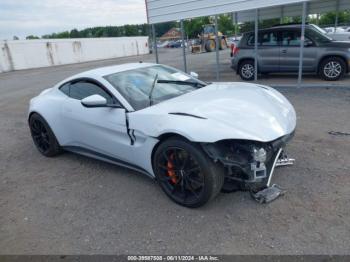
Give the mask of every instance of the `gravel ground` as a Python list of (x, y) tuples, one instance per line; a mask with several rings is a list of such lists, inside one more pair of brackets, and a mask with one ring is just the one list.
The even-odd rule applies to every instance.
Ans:
[[(296, 158), (296, 164), (291, 167), (277, 168), (273, 181), (288, 190), (286, 195), (267, 205), (261, 205), (253, 201), (247, 192), (222, 194), (202, 208), (188, 209), (176, 205), (165, 196), (155, 182), (145, 176), (123, 168), (69, 153), (65, 153), (55, 158), (43, 158), (34, 147), (28, 130), (26, 116), (29, 99), (67, 76), (95, 67), (129, 61), (152, 61), (153, 57), (148, 55), (143, 57), (135, 57), (0, 74), (0, 254), (223, 254), (350, 254), (350, 134), (350, 102), (350, 88), (324, 87), (298, 89), (284, 87), (278, 88), (295, 106), (298, 116), (298, 125), (296, 135), (289, 147), (289, 155)], [(212, 54), (200, 54), (189, 56), (189, 70), (196, 70), (204, 80), (214, 80), (215, 72), (211, 71), (216, 57)], [(181, 67), (178, 50), (160, 52), (160, 62)], [(271, 76), (260, 81), (264, 83), (275, 84), (295, 83), (295, 76)], [(228, 59), (222, 61), (222, 81), (232, 81), (236, 78), (228, 67)], [(308, 83), (325, 84), (314, 77), (310, 76), (304, 81)], [(350, 86), (348, 77), (340, 84)], [(330, 135), (329, 131), (342, 132)]]

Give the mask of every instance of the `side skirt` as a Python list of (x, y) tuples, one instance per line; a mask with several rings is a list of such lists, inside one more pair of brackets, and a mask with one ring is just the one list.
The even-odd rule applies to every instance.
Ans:
[(155, 177), (151, 174), (142, 168), (132, 164), (116, 158), (97, 152), (92, 150), (77, 146), (64, 146), (66, 147), (61, 147), (65, 150), (74, 153), (82, 155), (96, 159), (116, 165), (125, 167), (139, 172), (144, 174), (153, 179), (155, 179)]

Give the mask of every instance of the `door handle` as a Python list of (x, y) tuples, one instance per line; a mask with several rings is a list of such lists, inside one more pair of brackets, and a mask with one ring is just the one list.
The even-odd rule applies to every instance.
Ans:
[(287, 49), (283, 49), (281, 52), (282, 54), (286, 54), (287, 53)]

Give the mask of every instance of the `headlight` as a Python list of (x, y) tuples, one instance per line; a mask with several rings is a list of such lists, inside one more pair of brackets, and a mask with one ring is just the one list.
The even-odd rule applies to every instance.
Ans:
[(257, 149), (259, 148), (254, 148), (252, 152), (252, 156), (255, 161), (258, 162), (264, 163), (266, 160), (266, 150), (263, 148)]

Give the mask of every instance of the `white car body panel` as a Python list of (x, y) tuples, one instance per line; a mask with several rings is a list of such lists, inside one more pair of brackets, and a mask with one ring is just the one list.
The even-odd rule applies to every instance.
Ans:
[[(284, 96), (272, 88), (255, 84), (241, 83), (215, 83), (194, 91), (162, 102), (135, 112), (132, 107), (122, 96), (104, 77), (112, 73), (150, 66), (155, 64), (137, 63), (109, 67), (88, 71), (68, 78), (49, 89), (45, 90), (38, 96), (30, 101), (29, 114), (35, 112), (40, 114), (48, 123), (62, 147), (75, 152), (133, 168), (154, 177), (152, 165), (152, 152), (159, 141), (158, 136), (170, 133), (181, 135), (194, 142), (202, 142), (209, 143), (227, 139), (238, 139), (265, 142), (272, 141), (293, 132), (296, 126), (296, 115), (293, 107)], [(59, 87), (69, 81), (82, 78), (89, 78), (98, 81), (114, 95), (126, 109), (105, 107), (93, 108), (85, 108), (80, 101), (69, 97), (60, 91)], [(190, 115), (174, 115), (168, 113), (181, 113)]]

